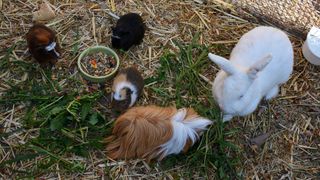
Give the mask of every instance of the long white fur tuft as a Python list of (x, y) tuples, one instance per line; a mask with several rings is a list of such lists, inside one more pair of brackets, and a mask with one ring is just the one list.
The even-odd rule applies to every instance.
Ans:
[(183, 109), (179, 109), (177, 113), (171, 119), (173, 127), (173, 135), (171, 139), (169, 141), (162, 145), (159, 154), (161, 153), (163, 157), (167, 156), (171, 154), (177, 154), (181, 152), (186, 144), (187, 140), (191, 139), (193, 145), (195, 142), (199, 137), (197, 131), (199, 132), (201, 130), (205, 130), (208, 125), (213, 124), (211, 123), (213, 122), (208, 119), (201, 117), (197, 117), (193, 119), (188, 119), (188, 121), (184, 121), (186, 117), (187, 111), (184, 107)]

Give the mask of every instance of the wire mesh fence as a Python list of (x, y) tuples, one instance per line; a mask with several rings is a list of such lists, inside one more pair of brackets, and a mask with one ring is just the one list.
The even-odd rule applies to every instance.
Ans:
[(305, 36), (309, 30), (313, 26), (320, 26), (320, 0), (232, 0), (231, 2), (236, 8), (239, 14), (248, 19), (248, 13), (252, 15), (260, 20), (268, 22), (292, 33), (299, 36)]

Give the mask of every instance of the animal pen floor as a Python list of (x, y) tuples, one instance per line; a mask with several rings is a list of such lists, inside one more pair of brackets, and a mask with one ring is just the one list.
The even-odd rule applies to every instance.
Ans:
[[(40, 141), (37, 136), (50, 127), (46, 121), (42, 122), (41, 118), (45, 117), (50, 120), (54, 116), (45, 116), (44, 112), (57, 113), (63, 109), (53, 106), (61, 101), (74, 102), (91, 93), (99, 92), (97, 84), (88, 85), (78, 74), (76, 60), (80, 52), (90, 46), (99, 44), (110, 46), (110, 28), (116, 21), (106, 13), (110, 11), (107, 1), (74, 1), (70, 0), (50, 1), (56, 8), (57, 17), (47, 24), (57, 32), (60, 43), (63, 49), (62, 57), (53, 70), (41, 69), (27, 54), (27, 48), (24, 36), (32, 24), (32, 12), (36, 10), (40, 1), (22, 0), (0, 0), (2, 7), (0, 15), (0, 135), (0, 177), (4, 179), (28, 177), (55, 178), (63, 179), (70, 178), (80, 178), (87, 179), (103, 177), (132, 179), (141, 178), (149, 179), (154, 178), (176, 179), (180, 177), (187, 179), (220, 179), (224, 178), (269, 179), (316, 179), (320, 177), (320, 68), (309, 63), (303, 58), (301, 50), (303, 39), (290, 36), (295, 51), (294, 71), (289, 81), (281, 87), (280, 95), (269, 102), (262, 102), (252, 115), (242, 118), (235, 118), (229, 123), (224, 124), (217, 122), (206, 132), (198, 143), (188, 153), (169, 157), (163, 161), (146, 164), (143, 160), (121, 161), (114, 161), (106, 157), (102, 146), (79, 150), (87, 151), (84, 157), (67, 148), (63, 152), (54, 146), (56, 141)], [(219, 120), (219, 111), (212, 98), (210, 83), (219, 69), (207, 59), (207, 52), (213, 52), (227, 57), (238, 39), (247, 31), (258, 25), (240, 18), (234, 10), (214, 1), (208, 1), (206, 5), (191, 1), (154, 0), (138, 1), (115, 1), (115, 14), (121, 15), (131, 11), (141, 14), (148, 28), (143, 43), (127, 52), (116, 51), (120, 55), (121, 67), (135, 65), (142, 72), (147, 84), (138, 105), (145, 105), (149, 104), (187, 106), (193, 107), (203, 115), (214, 120)], [(68, 139), (82, 147), (90, 142), (92, 127), (88, 126), (80, 133), (71, 127), (63, 129)], [(99, 100), (93, 102), (89, 113), (100, 112), (108, 122), (103, 133), (94, 136), (104, 138), (110, 131), (111, 124), (114, 120), (106, 103)], [(265, 144), (260, 147), (249, 143), (250, 139), (265, 133), (271, 133)], [(52, 132), (52, 136), (62, 137), (61, 133)], [(30, 117), (36, 123), (25, 122)], [(64, 99), (72, 97), (70, 101)], [(78, 135), (84, 132), (85, 136)]]

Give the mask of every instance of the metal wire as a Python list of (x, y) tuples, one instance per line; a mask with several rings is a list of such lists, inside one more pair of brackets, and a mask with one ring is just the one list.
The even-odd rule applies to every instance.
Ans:
[(312, 26), (316, 26), (320, 27), (320, 11), (319, 13), (320, 5), (320, 0), (233, 0), (232, 2), (235, 6), (239, 13), (245, 16), (245, 12), (253, 15), (261, 20), (266, 21), (273, 24), (294, 34), (301, 36), (305, 36), (309, 30)]

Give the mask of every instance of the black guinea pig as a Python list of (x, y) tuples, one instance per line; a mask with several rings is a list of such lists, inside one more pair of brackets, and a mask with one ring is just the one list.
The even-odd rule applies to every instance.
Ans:
[(119, 20), (117, 21), (116, 25), (117, 26), (112, 28), (112, 44), (113, 48), (120, 49), (127, 51), (130, 47), (134, 45), (138, 45), (141, 43), (144, 36), (145, 30), (145, 24), (143, 23), (143, 19), (138, 14), (134, 13), (128, 13), (128, 14), (121, 16)]

